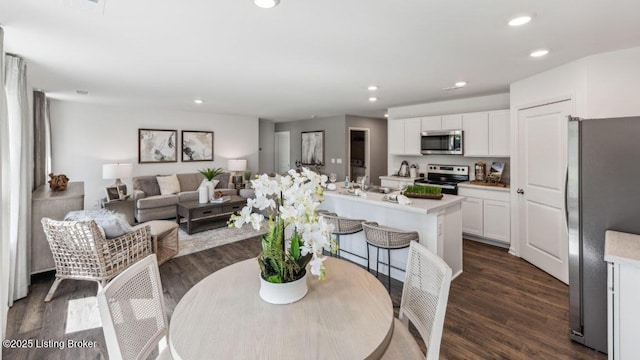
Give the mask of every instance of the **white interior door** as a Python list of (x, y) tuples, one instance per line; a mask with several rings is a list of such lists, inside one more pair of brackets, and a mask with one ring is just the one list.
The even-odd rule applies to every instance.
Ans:
[(568, 238), (565, 214), (565, 203), (564, 199), (567, 161), (567, 133), (568, 117), (571, 109), (571, 100), (521, 110), (518, 115), (518, 179), (519, 184), (517, 201), (519, 222), (519, 232), (521, 257), (562, 281), (568, 284)]
[(290, 131), (286, 131), (282, 132), (275, 132), (275, 156), (276, 172), (279, 174), (283, 174), (287, 172), (291, 169), (290, 162)]

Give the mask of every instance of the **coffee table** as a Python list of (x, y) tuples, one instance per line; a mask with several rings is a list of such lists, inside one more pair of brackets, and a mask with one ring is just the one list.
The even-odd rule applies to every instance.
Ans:
[(197, 201), (185, 202), (181, 202), (176, 205), (176, 223), (189, 234), (191, 234), (225, 226), (231, 215), (241, 210), (246, 204), (247, 199), (236, 195), (231, 195), (228, 201), (221, 203), (206, 203), (202, 204)]

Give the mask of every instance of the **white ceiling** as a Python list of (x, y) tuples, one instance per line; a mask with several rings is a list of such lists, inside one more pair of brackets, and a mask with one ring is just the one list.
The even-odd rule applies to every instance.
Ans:
[[(268, 10), (254, 6), (252, 0), (182, 1), (152, 0), (98, 0), (104, 11), (83, 11), (66, 4), (93, 5), (85, 0), (3, 0), (0, 4), (0, 24), (5, 30), (5, 51), (23, 56), (28, 62), (29, 76), (34, 87), (44, 89), (51, 97), (76, 101), (158, 107), (172, 109), (246, 115), (281, 121), (344, 114), (379, 116), (389, 107), (506, 92), (511, 82), (591, 54), (640, 45), (640, 1), (636, 0), (528, 0), (282, 0), (278, 7)], [(535, 12), (536, 16), (530, 24), (517, 28), (508, 27), (507, 22), (514, 14)], [(527, 55), (536, 48), (549, 48), (552, 52), (544, 58), (534, 59)], [(470, 83), (465, 89), (446, 92), (441, 90), (460, 80)], [(370, 84), (379, 85), (376, 104), (368, 101)], [(88, 90), (89, 96), (76, 95), (75, 90)], [(193, 104), (194, 98), (202, 98), (205, 104)]]

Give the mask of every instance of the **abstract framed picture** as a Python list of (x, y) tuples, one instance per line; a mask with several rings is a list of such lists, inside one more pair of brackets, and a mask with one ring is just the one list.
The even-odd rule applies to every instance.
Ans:
[(324, 130), (320, 131), (310, 131), (301, 133), (301, 151), (302, 149), (301, 163), (304, 165), (320, 165), (324, 164)]
[(198, 131), (182, 130), (182, 162), (205, 161), (214, 161), (214, 133), (211, 131)]
[(139, 163), (152, 163), (177, 162), (177, 130), (149, 129), (139, 129), (139, 154)]

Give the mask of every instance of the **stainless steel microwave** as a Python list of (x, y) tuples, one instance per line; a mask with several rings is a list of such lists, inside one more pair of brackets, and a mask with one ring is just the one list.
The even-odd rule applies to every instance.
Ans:
[(436, 154), (442, 154), (463, 155), (463, 130), (445, 130), (443, 131), (427, 131), (421, 132), (421, 154), (427, 155)]

